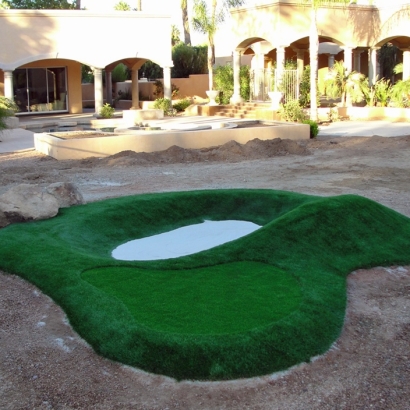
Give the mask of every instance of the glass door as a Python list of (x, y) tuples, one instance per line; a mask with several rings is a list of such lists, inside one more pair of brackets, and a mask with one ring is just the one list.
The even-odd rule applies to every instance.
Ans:
[(14, 71), (13, 75), (14, 93), (15, 101), (19, 108), (21, 113), (39, 113), (61, 111), (67, 111), (67, 94), (66, 67), (52, 67), (50, 68), (36, 68), (18, 69)]

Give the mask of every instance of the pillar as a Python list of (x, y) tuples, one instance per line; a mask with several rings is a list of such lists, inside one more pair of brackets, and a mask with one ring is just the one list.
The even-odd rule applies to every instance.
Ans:
[(354, 50), (353, 53), (353, 70), (360, 73), (361, 71), (361, 55), (363, 51), (364, 50)]
[[(277, 87), (281, 84), (284, 69), (285, 61), (285, 48), (283, 47), (277, 47), (276, 51), (276, 55), (277, 77), (275, 81)], [(279, 91), (277, 90), (275, 89), (275, 91)]]
[(328, 57), (328, 67), (329, 69), (333, 68), (335, 61), (335, 55), (333, 54), (329, 54)]
[(103, 105), (103, 90), (102, 71), (104, 71), (100, 68), (93, 68), (94, 76), (94, 88), (95, 110), (95, 115), (99, 115), (101, 109)]
[(113, 105), (112, 90), (112, 71), (110, 70), (106, 70), (105, 73), (106, 92), (106, 100), (108, 104)]
[(163, 67), (163, 74), (164, 94), (164, 98), (172, 99), (172, 95), (171, 76), (171, 68), (169, 67)]
[(343, 47), (344, 51), (344, 66), (346, 70), (350, 73), (352, 70), (352, 50), (354, 50), (350, 47)]
[(13, 101), (14, 101), (13, 79), (13, 71), (4, 70), (4, 96), (9, 99)]
[(403, 53), (403, 70), (402, 77), (403, 81), (408, 80), (410, 79), (410, 49), (402, 49)]
[(231, 104), (235, 104), (243, 102), (243, 99), (240, 94), (240, 71), (241, 59), (241, 55), (240, 51), (235, 50), (233, 54), (233, 65), (234, 87), (234, 92), (231, 98), (230, 97), (230, 102)]
[(304, 66), (304, 60), (305, 50), (298, 49), (297, 51), (296, 49), (297, 55), (297, 65), (298, 75), (299, 81), (301, 81), (303, 76)]
[(369, 75), (368, 73), (369, 82), (370, 86), (374, 84), (376, 82), (378, 73), (377, 70), (377, 51), (380, 47), (371, 47), (373, 48), (369, 48)]
[(138, 80), (139, 82), (138, 73), (138, 69), (132, 68), (131, 72), (131, 76), (132, 84), (131, 82), (132, 100), (132, 104), (131, 109), (136, 110), (136, 109), (140, 109), (139, 102), (139, 85)]

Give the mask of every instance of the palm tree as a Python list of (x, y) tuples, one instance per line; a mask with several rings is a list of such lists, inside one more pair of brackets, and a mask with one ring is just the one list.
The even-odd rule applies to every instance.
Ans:
[(191, 40), (189, 23), (188, 6), (188, 0), (181, 0), (181, 4), (182, 18), (184, 33), (184, 43), (187, 45), (191, 45)]
[(318, 117), (318, 113), (316, 101), (317, 101), (317, 83), (318, 61), (319, 39), (317, 24), (317, 10), (319, 7), (331, 4), (348, 4), (350, 0), (298, 0), (305, 5), (310, 5), (310, 26), (309, 43), (310, 65), (311, 69), (310, 74), (310, 94), (311, 100), (310, 119), (316, 121)]
[(219, 26), (225, 19), (225, 12), (227, 8), (239, 6), (245, 3), (245, 0), (220, 0), (218, 9), (218, 0), (211, 0), (211, 6), (209, 10), (207, 0), (195, 0), (194, 9), (195, 16), (193, 19), (193, 25), (194, 29), (206, 35), (207, 36), (208, 50), (208, 62), (209, 84), (209, 90), (213, 90), (213, 66), (215, 62), (215, 47), (214, 38)]
[(137, 9), (138, 11), (142, 11), (142, 9), (141, 0), (137, 0)]
[(325, 81), (325, 87), (326, 95), (333, 98), (337, 97), (341, 97), (341, 104), (343, 107), (350, 106), (352, 102), (361, 102), (364, 98), (363, 84), (365, 80), (365, 76), (362, 74), (355, 71), (349, 72), (345, 67), (342, 61), (337, 61), (331, 69), (330, 69)]

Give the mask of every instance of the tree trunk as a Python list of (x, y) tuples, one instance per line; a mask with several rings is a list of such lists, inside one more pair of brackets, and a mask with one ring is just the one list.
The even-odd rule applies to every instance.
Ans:
[(214, 54), (214, 48), (210, 41), (209, 43), (208, 46), (208, 56), (207, 60), (208, 64), (209, 86), (209, 91), (213, 90), (213, 74)]
[(189, 22), (188, 9), (187, 0), (181, 0), (182, 19), (184, 32), (184, 43), (187, 45), (191, 45), (191, 41), (190, 30)]
[(80, 10), (81, 8), (81, 0), (76, 0), (76, 9)]
[(310, 119), (316, 121), (317, 121), (318, 117), (317, 100), (317, 82), (318, 62), (319, 40), (316, 17), (317, 17), (316, 10), (312, 2), (311, 11), (311, 24), (309, 41), (310, 55)]
[(141, 0), (137, 0), (137, 9), (138, 11), (142, 11), (142, 9)]

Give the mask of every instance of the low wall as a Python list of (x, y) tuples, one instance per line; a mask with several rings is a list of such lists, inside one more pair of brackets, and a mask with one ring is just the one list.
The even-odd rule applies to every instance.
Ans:
[(310, 138), (310, 125), (290, 123), (278, 123), (273, 126), (269, 125), (265, 127), (250, 128), (222, 128), (210, 130), (186, 131), (134, 131), (134, 135), (124, 134), (102, 137), (64, 140), (45, 133), (34, 134), (34, 145), (36, 150), (44, 154), (52, 156), (58, 160), (73, 159), (81, 159), (89, 157), (105, 157), (122, 151), (131, 150), (137, 152), (152, 152), (165, 150), (174, 145), (184, 148), (197, 149), (221, 145), (233, 140), (239, 143), (243, 144), (255, 138), (262, 140), (274, 139), (276, 138), (297, 140)]
[[(410, 121), (410, 109), (403, 108), (383, 107), (343, 107), (339, 109), (339, 115), (349, 117), (350, 120), (381, 120), (404, 121)], [(346, 115), (340, 115), (344, 113), (345, 111)]]

